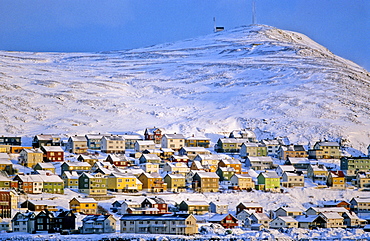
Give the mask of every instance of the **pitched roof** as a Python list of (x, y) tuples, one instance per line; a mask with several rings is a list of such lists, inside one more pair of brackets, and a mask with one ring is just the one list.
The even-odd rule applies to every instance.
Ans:
[(261, 175), (265, 177), (266, 178), (280, 178), (276, 172), (274, 171), (270, 171), (268, 172), (262, 172), (258, 175)]
[(87, 140), (85, 136), (79, 136), (75, 135), (77, 136), (70, 136), (70, 140), (74, 142), (86, 142)]
[(42, 146), (43, 149), (47, 152), (64, 152), (62, 148), (63, 147), (57, 146)]
[(185, 139), (185, 137), (181, 134), (165, 134), (164, 136), (168, 139)]

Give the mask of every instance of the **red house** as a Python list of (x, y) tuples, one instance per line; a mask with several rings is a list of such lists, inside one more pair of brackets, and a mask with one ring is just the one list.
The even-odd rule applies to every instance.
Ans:
[(160, 144), (161, 142), (162, 136), (162, 132), (159, 128), (155, 128), (156, 127), (152, 128), (146, 128), (145, 132), (144, 133), (144, 139), (147, 140), (153, 140), (156, 144)]
[[(0, 217), (3, 218), (10, 218), (12, 217), (11, 213), (12, 209), (13, 208), (13, 209), (17, 207), (17, 202), (18, 202), (17, 198), (17, 194), (13, 191), (9, 190), (1, 190), (0, 193)], [(13, 203), (13, 207), (12, 206)]]
[(217, 223), (221, 225), (225, 228), (227, 229), (231, 229), (237, 226), (238, 226), (238, 219), (233, 216), (234, 215), (228, 214), (216, 214), (208, 220), (208, 222), (213, 223)]
[(109, 154), (106, 159), (106, 161), (112, 164), (117, 167), (127, 167), (131, 166), (131, 162), (127, 156), (123, 155), (113, 155)]
[(255, 202), (240, 202), (236, 207), (236, 214), (238, 214), (243, 210), (251, 210), (256, 212), (257, 213), (263, 213), (263, 207), (259, 204)]
[(168, 206), (162, 198), (147, 198), (141, 203), (141, 207), (144, 208), (156, 208), (159, 210), (159, 214), (163, 214), (168, 213)]
[(63, 149), (59, 146), (41, 146), (41, 148), (40, 148), (44, 153), (44, 158), (43, 156), (44, 162), (63, 162), (64, 160), (64, 153)]

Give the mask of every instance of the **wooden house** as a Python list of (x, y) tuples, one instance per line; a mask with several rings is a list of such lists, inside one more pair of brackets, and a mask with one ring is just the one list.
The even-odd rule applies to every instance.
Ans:
[(237, 174), (241, 174), (242, 166), (240, 160), (232, 158), (222, 158), (219, 163), (219, 167), (231, 167), (235, 169), (235, 173)]
[(289, 145), (287, 146), (280, 146), (277, 152), (278, 154), (278, 158), (282, 160), (286, 160), (288, 156), (289, 157), (295, 157), (306, 158), (308, 157), (308, 153), (304, 145)]
[(263, 213), (263, 208), (259, 203), (253, 202), (240, 202), (236, 207), (236, 214), (238, 214), (242, 211), (245, 210), (249, 211), (253, 211), (257, 213)]
[(179, 155), (181, 156), (185, 156), (189, 157), (190, 160), (194, 160), (194, 158), (198, 155), (207, 155), (211, 154), (211, 152), (203, 147), (182, 147), (179, 151)]
[(252, 178), (249, 174), (234, 174), (230, 179), (230, 186), (234, 189), (239, 190), (243, 190), (254, 189), (255, 187), (255, 183)]
[(145, 198), (141, 203), (141, 207), (144, 208), (156, 208), (160, 211), (157, 213), (162, 214), (168, 213), (168, 204), (161, 198)]
[(205, 137), (195, 137), (194, 135), (191, 137), (189, 137), (185, 139), (185, 146), (188, 147), (198, 147), (209, 148), (210, 146), (210, 139)]
[(85, 162), (81, 162), (77, 161), (79, 162), (63, 162), (61, 166), (61, 173), (65, 172), (66, 171), (70, 171), (70, 172), (74, 171), (78, 173), (79, 174), (84, 173), (82, 172), (87, 172), (91, 170), (91, 166), (89, 163)]
[(66, 151), (70, 152), (71, 153), (81, 154), (87, 152), (88, 148), (87, 140), (85, 136), (79, 136), (75, 135), (70, 137), (69, 138), (66, 145)]
[(346, 181), (345, 179), (345, 175), (343, 171), (330, 171), (329, 173), (328, 171), (327, 184), (328, 186), (335, 189), (345, 189), (345, 185)]
[[(100, 134), (86, 134), (85, 136), (87, 141), (87, 145), (88, 149), (95, 150), (100, 150), (101, 148), (101, 140), (104, 135)], [(91, 163), (90, 165), (92, 165)]]
[(177, 192), (182, 192), (186, 191), (186, 180), (184, 175), (180, 174), (166, 174), (166, 176), (164, 178), (164, 182), (167, 183), (167, 189), (168, 191)]
[(273, 161), (271, 157), (269, 156), (248, 156), (245, 161), (247, 167), (249, 167), (254, 170), (258, 171), (261, 170), (272, 169), (273, 167)]
[(167, 183), (166, 183), (163, 181), (161, 176), (157, 173), (147, 173), (143, 172), (138, 178), (142, 184), (143, 191), (152, 192), (162, 192), (167, 191)]
[(266, 172), (268, 171), (264, 172), (262, 172), (258, 175), (257, 179), (258, 187), (259, 190), (272, 191), (279, 191), (280, 189), (280, 178), (275, 171)]
[(181, 134), (165, 134), (162, 136), (161, 143), (161, 147), (164, 148), (170, 148), (175, 151), (177, 151), (181, 149), (181, 148), (185, 146), (185, 137)]
[(305, 176), (296, 173), (286, 172), (285, 171), (282, 175), (281, 184), (284, 187), (303, 187), (305, 182), (304, 177)]
[(73, 197), (69, 202), (69, 207), (72, 212), (80, 213), (88, 215), (93, 214), (97, 214), (98, 207), (98, 203), (95, 199), (91, 198), (79, 198)]
[(339, 159), (341, 156), (340, 146), (338, 142), (323, 141), (319, 141), (314, 144), (313, 149), (312, 149), (308, 151), (309, 155), (309, 158), (316, 159)]
[(44, 162), (63, 162), (64, 160), (64, 153), (63, 149), (59, 146), (41, 146), (41, 148), (39, 148), (43, 151), (44, 155), (43, 158)]
[(54, 165), (51, 163), (37, 163), (34, 167), (33, 169), (36, 171), (39, 170), (47, 171), (53, 174), (55, 174), (55, 169), (56, 169)]
[(211, 213), (224, 214), (228, 213), (228, 207), (229, 207), (227, 203), (222, 202), (218, 201), (213, 201), (209, 203), (209, 210)]
[(94, 234), (111, 233), (115, 233), (116, 231), (116, 222), (117, 220), (111, 215), (87, 215), (86, 217), (82, 219), (82, 226), (79, 231), (83, 234)]
[(231, 229), (238, 226), (238, 219), (231, 214), (216, 214), (209, 219), (208, 220), (209, 223), (215, 223), (219, 224), (226, 229)]
[(193, 215), (189, 214), (158, 215), (133, 215), (125, 214), (120, 219), (120, 232), (123, 233), (153, 234), (158, 234), (181, 235), (193, 235), (198, 233), (198, 228), (196, 223), (196, 219)]
[(134, 148), (135, 152), (141, 152), (145, 150), (149, 150), (156, 149), (156, 145), (153, 140), (139, 140), (141, 141), (136, 141), (135, 146), (134, 144)]
[(32, 147), (35, 148), (39, 148), (42, 146), (61, 146), (61, 139), (60, 137), (55, 135), (41, 134), (42, 135), (37, 135), (33, 138), (32, 143)]
[(218, 192), (219, 190), (219, 177), (216, 173), (208, 172), (197, 172), (193, 177), (192, 186), (193, 190), (197, 192)]
[(117, 135), (111, 135), (109, 136), (103, 136), (101, 140), (101, 151), (105, 153), (122, 153), (124, 154), (126, 149), (125, 146), (125, 138), (124, 140), (123, 136)]
[(249, 156), (267, 156), (268, 152), (267, 151), (267, 147), (265, 144), (259, 143), (244, 143), (241, 145), (240, 152), (240, 156), (243, 158), (245, 158)]
[(276, 229), (285, 228), (298, 228), (298, 221), (292, 217), (288, 216), (279, 216), (270, 222), (270, 228)]
[(40, 149), (36, 148), (38, 149), (24, 149), (20, 151), (19, 157), (18, 159), (20, 164), (27, 167), (32, 168), (38, 163), (44, 162), (43, 161), (43, 153)]
[(152, 128), (146, 128), (145, 132), (144, 133), (144, 139), (147, 140), (152, 140), (156, 143), (154, 144), (161, 144), (162, 135), (162, 131), (158, 128), (154, 128), (156, 127)]
[(201, 215), (205, 214), (209, 212), (209, 204), (205, 201), (182, 201), (179, 205), (179, 209), (180, 211), (184, 211), (190, 214), (194, 214)]

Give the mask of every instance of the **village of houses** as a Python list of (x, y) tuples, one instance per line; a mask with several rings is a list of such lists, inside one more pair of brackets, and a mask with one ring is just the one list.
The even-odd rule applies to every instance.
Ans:
[[(255, 133), (250, 129), (236, 130), (212, 144), (210, 138), (193, 136), (187, 137), (181, 134), (167, 134), (158, 128), (146, 128), (144, 135), (134, 134), (115, 135), (93, 134), (79, 135), (62, 138), (57, 135), (40, 134), (32, 137), (32, 146), (22, 146), (22, 137), (0, 136), (0, 231), (5, 232), (20, 232), (33, 234), (43, 232), (56, 232), (67, 234), (133, 233), (191, 235), (199, 233), (204, 224), (218, 225), (228, 230), (235, 228), (254, 230), (297, 228), (309, 229), (326, 228), (360, 228), (368, 231), (370, 224), (370, 194), (366, 197), (366, 191), (370, 186), (370, 157), (355, 157), (345, 152), (339, 142), (318, 141), (311, 146), (290, 144), (288, 138), (280, 138), (257, 140)], [(188, 198), (175, 203), (166, 200), (166, 194), (180, 194), (185, 192), (193, 195), (205, 193), (247, 193), (251, 195), (258, 193), (283, 193), (295, 188), (316, 188), (323, 191), (353, 189), (363, 191), (364, 197), (355, 196), (347, 200), (327, 200), (319, 206), (312, 206), (305, 210), (284, 205), (273, 210), (266, 209), (257, 200), (243, 201), (231, 207), (226, 201), (208, 201)], [(62, 206), (62, 197), (68, 194), (70, 200)]]

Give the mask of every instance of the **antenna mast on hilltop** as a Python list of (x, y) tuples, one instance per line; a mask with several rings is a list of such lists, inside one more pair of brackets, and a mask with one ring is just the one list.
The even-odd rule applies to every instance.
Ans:
[(253, 0), (252, 3), (252, 24), (256, 24), (256, 13), (255, 0)]

